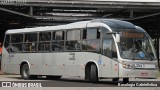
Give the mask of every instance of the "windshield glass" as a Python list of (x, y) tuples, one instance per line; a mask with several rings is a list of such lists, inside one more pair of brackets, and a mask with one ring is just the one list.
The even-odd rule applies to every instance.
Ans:
[(119, 45), (120, 53), (121, 57), (125, 59), (138, 60), (155, 60), (156, 58), (156, 56), (155, 51), (151, 42), (151, 40), (149, 36), (143, 32), (121, 32), (120, 34), (121, 36)]

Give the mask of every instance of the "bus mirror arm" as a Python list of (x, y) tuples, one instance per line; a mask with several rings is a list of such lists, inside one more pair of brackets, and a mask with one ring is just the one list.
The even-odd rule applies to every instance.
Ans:
[(116, 42), (120, 42), (120, 34), (116, 33), (116, 38), (115, 36)]

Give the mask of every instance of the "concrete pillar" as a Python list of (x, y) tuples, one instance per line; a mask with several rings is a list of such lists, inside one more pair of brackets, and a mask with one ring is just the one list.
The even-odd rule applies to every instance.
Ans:
[(133, 8), (130, 12), (130, 17), (128, 18), (133, 18), (134, 17), (134, 13)]
[(33, 8), (34, 7), (30, 6), (29, 16), (30, 14), (32, 17), (33, 13)]

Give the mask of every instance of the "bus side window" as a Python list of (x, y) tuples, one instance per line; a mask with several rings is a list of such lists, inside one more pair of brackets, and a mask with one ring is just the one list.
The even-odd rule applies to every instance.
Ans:
[(9, 46), (10, 50), (10, 52), (14, 52), (15, 53), (23, 51), (22, 50), (23, 34), (12, 34), (11, 37), (11, 42)]
[(104, 55), (111, 58), (112, 56), (111, 50), (112, 48), (112, 39), (106, 39), (104, 40), (103, 41), (103, 55)]
[(53, 42), (52, 40), (52, 51), (56, 51), (56, 52), (65, 50), (64, 49), (64, 36), (65, 32), (63, 31), (55, 31), (57, 32), (53, 32), (52, 35), (53, 35), (52, 38)]
[(47, 52), (51, 51), (50, 47), (51, 43), (50, 45), (51, 36), (51, 32), (40, 32), (39, 35), (38, 49), (38, 51), (49, 51)]
[(67, 30), (66, 37), (66, 45), (65, 49), (68, 50), (80, 50), (80, 37), (81, 33), (80, 35), (80, 30), (69, 30), (68, 32)]
[(8, 48), (10, 44), (10, 35), (6, 35), (5, 38), (4, 46), (9, 53), (9, 49)]
[(83, 31), (83, 36), (82, 40), (83, 38), (82, 43), (82, 50), (94, 51), (99, 52), (100, 52), (100, 32), (98, 28), (89, 28), (86, 30), (85, 28)]
[(23, 48), (24, 51), (29, 51), (30, 52), (34, 51), (35, 53), (37, 46), (37, 33), (28, 33), (26, 34), (25, 35), (25, 40)]
[(116, 49), (115, 44), (113, 41), (113, 39), (106, 39), (104, 40), (103, 41), (103, 55), (107, 56), (111, 58), (117, 58), (117, 53)]

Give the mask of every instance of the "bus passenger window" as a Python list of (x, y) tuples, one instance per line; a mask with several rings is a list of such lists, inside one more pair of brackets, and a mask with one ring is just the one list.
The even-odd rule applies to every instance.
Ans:
[(7, 49), (9, 47), (10, 43), (10, 35), (6, 35), (5, 38), (4, 46), (8, 52), (9, 52), (9, 49)]
[(40, 42), (38, 45), (38, 51), (51, 51), (50, 48), (50, 42)]
[(52, 36), (53, 40), (64, 40), (64, 31), (55, 31), (57, 32), (53, 32), (53, 38)]
[(50, 45), (51, 36), (51, 32), (40, 32), (39, 35), (38, 50), (39, 51), (48, 51), (46, 52), (51, 51), (50, 47), (51, 43)]
[(69, 50), (80, 50), (80, 41), (66, 41), (66, 48), (64, 49)]
[(14, 34), (16, 35), (11, 35), (11, 43), (18, 43), (23, 42), (23, 34)]
[(90, 28), (86, 30), (83, 30), (83, 39), (99, 39), (100, 38), (100, 34), (99, 29), (95, 28)]
[(51, 39), (51, 32), (40, 32), (39, 35), (39, 41), (50, 41)]
[(94, 39), (96, 40), (83, 40), (82, 45), (82, 50), (86, 50), (99, 52), (100, 50), (100, 40), (98, 39)]
[(25, 35), (25, 39), (23, 40), (25, 40), (23, 48), (23, 50), (29, 52), (27, 51), (32, 52), (38, 51), (37, 50), (37, 33), (28, 33), (26, 34)]
[(52, 35), (53, 42), (52, 43), (52, 51), (57, 51), (55, 52), (62, 51), (64, 50), (64, 33), (66, 32), (62, 31), (55, 31), (57, 32), (53, 32)]
[(64, 41), (56, 41), (58, 42), (53, 42), (52, 45), (52, 51), (63, 51), (64, 49)]
[(66, 36), (66, 42), (65, 49), (68, 50), (80, 50), (80, 39), (81, 33), (80, 35), (80, 30), (69, 30), (71, 31), (67, 31), (67, 36), (66, 34), (67, 38)]
[(25, 42), (36, 42), (37, 40), (37, 33), (27, 33), (29, 34), (25, 34)]
[(20, 52), (22, 51), (23, 35), (24, 34), (14, 34), (12, 35), (11, 36), (11, 41), (8, 47), (7, 48), (9, 52), (15, 52), (13, 53)]

